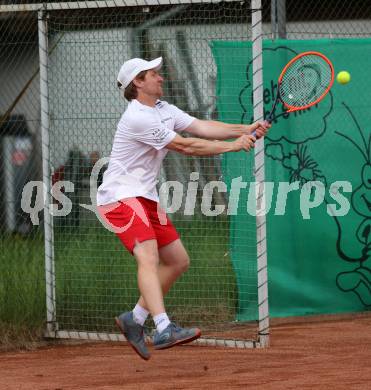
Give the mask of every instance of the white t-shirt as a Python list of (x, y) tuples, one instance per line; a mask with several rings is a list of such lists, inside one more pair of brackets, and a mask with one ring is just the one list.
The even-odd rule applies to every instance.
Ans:
[(147, 106), (134, 99), (130, 103), (119, 121), (113, 143), (109, 164), (97, 193), (97, 205), (105, 205), (125, 198), (141, 196), (155, 201), (159, 201), (156, 185), (162, 162), (168, 151), (165, 147), (173, 140), (177, 133), (187, 128), (195, 118), (184, 112), (175, 106), (159, 100), (154, 107)]

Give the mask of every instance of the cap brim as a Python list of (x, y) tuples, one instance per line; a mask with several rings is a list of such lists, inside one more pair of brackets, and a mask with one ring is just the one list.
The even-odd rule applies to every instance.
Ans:
[(156, 71), (161, 69), (163, 61), (163, 58), (161, 57), (159, 57), (151, 61), (149, 61), (144, 70), (149, 70), (153, 69), (156, 70)]

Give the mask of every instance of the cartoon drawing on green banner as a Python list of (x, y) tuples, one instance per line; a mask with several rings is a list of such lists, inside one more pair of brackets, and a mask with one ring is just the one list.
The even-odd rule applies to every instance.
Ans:
[[(277, 213), (278, 190), (273, 194), (271, 203), (277, 205), (267, 213), (267, 244), (269, 276), (270, 310), (273, 317), (370, 310), (371, 306), (371, 142), (370, 131), (362, 123), (368, 123), (371, 104), (370, 85), (367, 80), (356, 75), (362, 75), (368, 64), (371, 51), (371, 39), (346, 39), (287, 40), (263, 40), (264, 118), (268, 114), (276, 94), (279, 74), (288, 61), (299, 53), (312, 50), (321, 52), (333, 62), (335, 71), (347, 68), (355, 76), (346, 87), (336, 83), (321, 102), (307, 110), (283, 115), (274, 119), (272, 128), (265, 139), (265, 180), (274, 184), (274, 188), (291, 183), (293, 189), (287, 197), (283, 214)], [(252, 123), (254, 109), (252, 80), (253, 76), (251, 42), (243, 41), (212, 41), (211, 46), (217, 67), (217, 107), (219, 120), (236, 123)], [(255, 218), (244, 209), (247, 194), (242, 192), (237, 214), (230, 217), (231, 258), (235, 270), (238, 290), (238, 304), (237, 319), (243, 321), (252, 319), (248, 298), (252, 290), (249, 286), (249, 273), (244, 267), (247, 255), (239, 244)], [(239, 175), (247, 182), (254, 182), (251, 156), (230, 154), (223, 157), (223, 173), (228, 186)], [(304, 218), (299, 198), (302, 191), (312, 181), (324, 183), (323, 202), (311, 210), (310, 216)], [(344, 214), (331, 213), (342, 208), (335, 198), (339, 193), (345, 201), (347, 210)], [(279, 105), (276, 109), (276, 115), (282, 113), (283, 107)]]
[(371, 134), (367, 140), (363, 131), (356, 118), (349, 107), (343, 102), (344, 106), (349, 113), (361, 138), (361, 144), (357, 144), (351, 135), (347, 135), (335, 130), (335, 133), (349, 141), (363, 157), (365, 161), (364, 165), (360, 169), (361, 175), (359, 179), (360, 184), (353, 192), (351, 200), (351, 207), (354, 212), (359, 215), (360, 223), (355, 233), (355, 235), (360, 245), (360, 256), (354, 257), (346, 254), (342, 247), (342, 228), (340, 222), (336, 216), (334, 216), (338, 230), (338, 236), (336, 246), (340, 258), (347, 262), (353, 263), (358, 266), (352, 271), (341, 272), (337, 275), (336, 282), (339, 289), (345, 292), (352, 292), (356, 294), (362, 303), (366, 306), (371, 306), (371, 269), (363, 265), (369, 258), (371, 254), (371, 157)]
[[(338, 231), (338, 235), (336, 243), (336, 249), (339, 256), (344, 261), (356, 264), (356, 268), (350, 271), (339, 272), (336, 277), (336, 285), (343, 292), (353, 292), (365, 307), (371, 306), (371, 269), (365, 265), (371, 254), (371, 166), (370, 162), (371, 134), (367, 140), (350, 108), (343, 102), (344, 107), (348, 110), (362, 138), (362, 145), (357, 145), (351, 137), (336, 131), (335, 133), (343, 137), (356, 147), (365, 160), (365, 164), (360, 168), (361, 176), (361, 183), (353, 192), (351, 200), (351, 210), (359, 216), (360, 224), (354, 232), (354, 238), (359, 242), (360, 256), (356, 257), (347, 254), (342, 248), (342, 227), (338, 217), (333, 215)], [(320, 141), (328, 129), (327, 121), (333, 110), (333, 95), (330, 90), (325, 107), (320, 103), (321, 120), (316, 120), (317, 126), (311, 127), (309, 132), (299, 130), (289, 131), (274, 128), (266, 137), (265, 152), (266, 156), (280, 164), (287, 171), (290, 183), (299, 182), (300, 187), (311, 181), (321, 181), (327, 189), (328, 181), (319, 164), (311, 154), (310, 146), (316, 141)], [(246, 75), (246, 83), (241, 90), (239, 96), (239, 102), (242, 109), (241, 123), (252, 122), (251, 113), (252, 98), (248, 95), (252, 88), (252, 84), (250, 78), (252, 74), (252, 60), (247, 64)], [(282, 46), (271, 49), (265, 47), (264, 51), (276, 52), (276, 57), (287, 58), (299, 54), (290, 48)], [(269, 105), (277, 89), (277, 84), (271, 79), (269, 88), (264, 88), (264, 103)], [(301, 112), (284, 115), (275, 121), (277, 126), (279, 120), (285, 121), (293, 116), (303, 120), (306, 114), (310, 115), (309, 111), (318, 109), (318, 105)], [(282, 104), (277, 109), (281, 111), (285, 109)], [(325, 199), (327, 205), (329, 200)]]

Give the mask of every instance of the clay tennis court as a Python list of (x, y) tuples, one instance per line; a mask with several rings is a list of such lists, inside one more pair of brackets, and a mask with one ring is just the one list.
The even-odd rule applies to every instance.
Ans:
[(123, 343), (87, 343), (75, 345), (67, 344), (51, 345), (30, 351), (0, 353), (0, 389), (13, 390), (36, 389), (41, 390), (100, 389), (213, 389), (371, 389), (371, 313), (351, 316), (332, 316), (279, 321), (274, 321), (271, 332), (271, 348), (263, 350), (246, 350), (204, 347), (191, 345), (178, 347), (164, 351), (152, 351), (152, 358), (146, 363), (133, 353), (131, 348)]

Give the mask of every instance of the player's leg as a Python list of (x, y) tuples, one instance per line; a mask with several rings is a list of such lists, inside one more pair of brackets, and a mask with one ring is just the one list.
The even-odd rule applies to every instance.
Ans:
[[(118, 228), (117, 235), (125, 246), (136, 258), (138, 265), (138, 279), (140, 288), (145, 296), (151, 291), (151, 295), (148, 295), (149, 305), (155, 311), (163, 312), (163, 301), (161, 287), (158, 278), (158, 268), (159, 258), (155, 233), (147, 217), (148, 214), (146, 209), (137, 198), (130, 198), (116, 204), (100, 207), (99, 211), (102, 217), (113, 227)], [(115, 318), (117, 325), (127, 340), (133, 348), (143, 359), (148, 360), (150, 355), (145, 343), (143, 321), (138, 321), (134, 315), (134, 311), (126, 312)]]
[[(189, 257), (180, 239), (176, 239), (176, 240), (160, 248), (159, 251), (160, 263), (158, 267), (158, 278), (164, 295), (168, 292), (171, 287), (178, 277), (188, 269), (189, 263)], [(162, 322), (159, 327), (155, 316), (156, 332), (154, 338), (154, 345), (155, 349), (164, 349), (172, 347), (176, 345), (190, 342), (200, 337), (201, 333), (198, 328), (182, 328), (169, 321), (165, 312), (161, 315), (166, 315), (167, 323)], [(142, 295), (138, 302), (136, 308), (140, 307), (145, 308), (152, 307), (148, 303), (145, 295)]]
[[(158, 203), (153, 202), (147, 206), (149, 211), (148, 215), (156, 235), (157, 242), (159, 249), (160, 262), (159, 267), (159, 277), (162, 288), (164, 294), (166, 294), (178, 277), (189, 268), (189, 257), (183, 245), (175, 228), (163, 210), (159, 207)], [(182, 344), (187, 343), (201, 336), (201, 331), (197, 328), (182, 328), (170, 322), (166, 328), (156, 326), (156, 332), (154, 336), (154, 345), (155, 349), (162, 349), (169, 348), (178, 344)], [(142, 303), (146, 305), (145, 298)]]
[[(154, 338), (154, 345), (156, 349), (162, 349), (169, 348), (175, 345), (189, 342), (199, 337), (201, 333), (199, 329), (195, 328), (181, 328), (170, 322), (164, 307), (163, 298), (163, 292), (167, 292), (176, 279), (187, 269), (189, 262), (188, 256), (180, 240), (176, 240), (157, 251), (157, 241), (153, 240), (146, 241), (136, 245), (133, 252), (137, 260), (138, 266), (138, 285), (141, 293), (141, 297), (133, 312), (134, 317), (138, 306), (145, 310), (146, 308), (152, 314), (156, 327), (156, 332)], [(162, 261), (159, 265), (159, 251)]]
[[(158, 251), (159, 252), (160, 262), (158, 266), (158, 278), (161, 286), (162, 292), (165, 295), (180, 275), (188, 269), (189, 263), (189, 257), (172, 224), (169, 224), (166, 230), (167, 234), (159, 234), (158, 229), (155, 227), (157, 239), (157, 243), (160, 247)], [(154, 345), (155, 349), (165, 349), (180, 344), (188, 343), (201, 336), (201, 331), (197, 328), (182, 328), (170, 322), (165, 311), (153, 317), (157, 328), (154, 338)], [(151, 307), (153, 304), (147, 302), (146, 295), (142, 295), (133, 311), (134, 315), (140, 317), (143, 324), (148, 313), (148, 309), (152, 312)], [(163, 243), (169, 241), (169, 237), (176, 238), (168, 244), (160, 246)]]
[[(177, 344), (186, 343), (200, 336), (201, 332), (198, 328), (188, 329), (183, 329), (170, 322), (164, 307), (162, 290), (166, 293), (177, 278), (188, 268), (189, 258), (174, 227), (164, 213), (159, 212), (157, 203), (143, 198), (138, 198), (132, 201), (123, 203), (119, 215), (117, 215), (117, 208), (111, 212), (108, 219), (116, 226), (128, 226), (133, 214), (132, 209), (133, 204), (138, 210), (129, 228), (122, 234), (117, 234), (128, 250), (132, 252), (136, 258), (138, 265), (138, 283), (142, 296), (133, 311), (121, 314), (115, 321), (138, 354), (146, 360), (150, 357), (144, 341), (143, 325), (150, 310), (156, 326), (155, 348), (159, 349), (168, 348)], [(139, 202), (149, 220), (143, 223), (143, 218), (139, 218), (140, 212)], [(133, 242), (132, 237), (140, 237)], [(160, 252), (162, 259), (159, 265)]]
[(156, 240), (148, 240), (137, 244), (134, 248), (133, 253), (136, 259), (138, 267), (137, 275), (138, 279), (138, 285), (141, 295), (141, 297), (138, 303), (143, 303), (141, 306), (149, 311), (153, 317), (165, 311), (163, 299), (162, 284), (165, 276), (160, 277), (159, 260), (159, 254)]
[(133, 311), (122, 313), (115, 321), (129, 342), (137, 353), (145, 360), (149, 359), (150, 355), (145, 344), (144, 333), (144, 323), (149, 311), (151, 313), (155, 321), (167, 320), (164, 325), (167, 326), (170, 322), (165, 312), (162, 289), (159, 277), (159, 257), (156, 239), (151, 239), (140, 242), (136, 242), (132, 252), (137, 262), (137, 271), (138, 285), (142, 298), (146, 303), (145, 307), (141, 307), (138, 303)]
[[(176, 239), (176, 240), (158, 249), (160, 259), (160, 263), (158, 267), (158, 273), (159, 279), (161, 286), (163, 295), (167, 295), (166, 294), (177, 279), (188, 269), (190, 261), (187, 253), (180, 239)], [(139, 306), (147, 310), (149, 309), (142, 295), (138, 302)]]
[[(186, 250), (183, 245), (180, 239), (176, 239), (170, 243), (159, 248), (159, 253), (161, 261), (159, 267), (161, 271), (162, 287), (165, 295), (177, 279), (188, 269), (190, 260)], [(155, 349), (164, 349), (172, 347), (179, 344), (184, 344), (192, 341), (200, 337), (201, 333), (200, 329), (196, 328), (182, 328), (173, 323), (171, 323), (166, 329), (161, 332), (157, 330), (154, 336), (154, 345)]]
[[(179, 237), (179, 235), (172, 223), (158, 203), (148, 199), (140, 198), (140, 200), (147, 211), (148, 218), (156, 236), (160, 261), (158, 272), (160, 282), (163, 294), (165, 295), (179, 276), (186, 271), (189, 265), (189, 257)], [(143, 323), (150, 312), (143, 296), (139, 300), (133, 311), (135, 316)]]
[(177, 239), (169, 244), (159, 248), (159, 252), (162, 282), (162, 286), (164, 294), (168, 292), (173, 283), (185, 272), (189, 269), (190, 261), (189, 256), (181, 240)]

